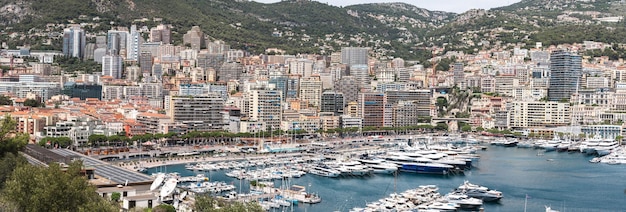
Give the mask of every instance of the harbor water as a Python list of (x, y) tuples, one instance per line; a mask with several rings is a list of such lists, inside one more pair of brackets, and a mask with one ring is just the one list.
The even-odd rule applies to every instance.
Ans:
[[(306, 186), (307, 191), (319, 194), (322, 199), (321, 203), (311, 205), (302, 203), (294, 207), (292, 211), (348, 211), (355, 207), (364, 207), (369, 203), (388, 196), (392, 193), (413, 189), (421, 185), (435, 185), (439, 187), (439, 192), (444, 195), (460, 185), (466, 180), (503, 192), (504, 198), (497, 203), (486, 203), (483, 207), (487, 212), (496, 211), (510, 212), (526, 210), (530, 212), (545, 211), (545, 205), (559, 211), (601, 212), (626, 211), (626, 166), (620, 165), (594, 164), (588, 162), (592, 157), (578, 153), (556, 152), (556, 151), (538, 154), (537, 150), (512, 147), (490, 146), (488, 150), (478, 152), (481, 157), (471, 170), (466, 171), (464, 175), (429, 175), (400, 172), (397, 176), (377, 174), (366, 177), (351, 177), (329, 178), (308, 174), (300, 178), (295, 178), (287, 182), (276, 181), (276, 185), (285, 184)], [(224, 170), (203, 173), (213, 181), (224, 181), (238, 187), (238, 191), (247, 192), (249, 187), (248, 181), (227, 177)], [(171, 165), (173, 166), (150, 168), (147, 173), (162, 172), (178, 172), (182, 176), (194, 176), (199, 173), (186, 170), (184, 165)], [(290, 207), (284, 211), (291, 211)]]

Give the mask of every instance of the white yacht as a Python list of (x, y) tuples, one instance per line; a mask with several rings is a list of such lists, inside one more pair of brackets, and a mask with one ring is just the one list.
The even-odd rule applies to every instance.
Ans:
[(177, 179), (173, 178), (171, 178), (167, 180), (163, 186), (160, 191), (160, 197), (163, 198), (169, 196), (174, 192), (178, 182)]
[(347, 161), (344, 161), (339, 163), (339, 165), (338, 169), (343, 172), (344, 172), (349, 175), (356, 176), (362, 176), (370, 174), (372, 171), (369, 167), (364, 165), (357, 161), (351, 160)]
[(619, 146), (618, 142), (614, 141), (610, 141), (606, 142), (602, 142), (598, 144), (595, 148), (595, 153), (599, 155), (599, 156), (603, 156), (607, 155), (614, 149), (618, 148)]
[(394, 173), (398, 170), (398, 166), (396, 164), (387, 162), (385, 160), (379, 159), (361, 159), (360, 162), (365, 165), (371, 168), (373, 173), (386, 174), (390, 174)]
[(314, 166), (309, 169), (309, 173), (321, 176), (335, 178), (340, 176), (341, 172), (331, 168), (329, 168), (318, 166)]
[(158, 174), (157, 174), (155, 179), (151, 185), (150, 190), (150, 191), (154, 191), (155, 190), (159, 187), (160, 187), (163, 182), (164, 182), (165, 178), (166, 175), (164, 173), (160, 173)]
[(445, 198), (448, 202), (458, 204), (461, 208), (466, 209), (476, 209), (482, 206), (483, 202), (481, 199), (473, 198), (463, 194), (453, 193), (446, 195)]

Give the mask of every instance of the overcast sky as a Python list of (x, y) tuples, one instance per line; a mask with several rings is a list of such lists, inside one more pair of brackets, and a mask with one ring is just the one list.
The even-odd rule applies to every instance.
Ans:
[[(345, 6), (357, 4), (372, 3), (395, 2), (403, 2), (415, 5), (419, 7), (428, 9), (429, 10), (434, 10), (451, 12), (460, 13), (464, 12), (470, 9), (474, 9), (478, 8), (485, 9), (509, 5), (521, 1), (519, 0), (318, 0), (319, 2), (326, 3), (337, 6)], [(253, 0), (258, 2), (269, 3), (279, 2), (281, 0)]]

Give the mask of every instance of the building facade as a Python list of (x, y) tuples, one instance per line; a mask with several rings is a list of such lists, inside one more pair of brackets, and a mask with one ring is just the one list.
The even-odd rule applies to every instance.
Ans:
[(210, 93), (204, 96), (175, 96), (171, 97), (170, 102), (169, 115), (174, 122), (178, 122), (187, 125), (190, 131), (210, 131), (223, 129), (223, 118), (221, 113), (224, 107), (224, 100), (219, 95)]
[(551, 102), (533, 101), (515, 101), (507, 104), (508, 118), (508, 126), (511, 128), (547, 127), (558, 126), (565, 126), (571, 124), (571, 114), (570, 103)]
[(66, 56), (84, 58), (85, 54), (86, 39), (85, 35), (85, 31), (78, 26), (74, 26), (64, 30), (63, 39), (63, 54)]
[(582, 70), (582, 57), (569, 52), (561, 51), (554, 51), (550, 57), (550, 76), (548, 92), (548, 100), (553, 101), (570, 100), (571, 95), (577, 91), (579, 87)]

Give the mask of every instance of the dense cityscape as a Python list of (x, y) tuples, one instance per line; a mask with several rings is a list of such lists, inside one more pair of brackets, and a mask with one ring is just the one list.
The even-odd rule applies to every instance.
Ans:
[[(164, 204), (181, 211), (214, 211), (213, 197), (199, 195), (194, 181), (204, 181), (205, 174), (173, 177), (158, 168), (168, 167), (199, 171), (244, 170), (249, 172), (220, 171), (220, 176), (251, 180), (245, 188), (263, 190), (261, 180), (246, 167), (257, 167), (255, 171), (263, 172), (266, 165), (280, 167), (291, 164), (289, 171), (266, 171), (291, 173), (273, 180), (290, 178), (307, 173), (324, 177), (358, 177), (379, 174), (373, 166), (365, 167), (368, 173), (358, 173), (354, 167), (385, 164), (396, 168), (384, 167), (382, 173), (414, 172), (441, 175), (466, 175), (478, 158), (476, 150), (487, 149), (476, 144), (491, 144), (504, 151), (504, 147), (537, 148), (541, 153), (531, 150), (533, 156), (542, 156), (554, 150), (594, 154), (593, 163), (626, 164), (626, 155), (621, 142), (626, 130), (626, 66), (623, 55), (624, 43), (611, 43), (589, 40), (558, 44), (548, 41), (503, 44), (463, 39), (464, 44), (477, 48), (449, 50), (446, 45), (420, 48), (433, 56), (421, 62), (413, 56), (392, 56), (390, 46), (357, 45), (362, 38), (349, 38), (354, 41), (320, 46), (321, 52), (298, 51), (269, 47), (260, 52), (215, 38), (199, 25), (184, 29), (159, 18), (134, 20), (130, 25), (111, 25), (110, 29), (99, 29), (98, 18), (82, 18), (86, 22), (49, 23), (43, 43), (59, 47), (53, 50), (34, 50), (28, 45), (15, 46), (10, 40), (2, 40), (0, 52), (0, 110), (4, 115), (1, 143), (21, 142), (19, 149), (8, 144), (2, 147), (2, 156), (20, 150), (29, 163), (89, 177), (93, 193), (110, 200), (116, 192), (114, 209), (151, 208)], [(462, 192), (446, 195), (446, 202), (434, 197), (426, 203), (414, 201), (407, 193), (438, 191), (428, 186), (414, 187), (394, 199), (394, 206), (369, 204), (356, 207), (351, 211), (452, 211), (465, 206), (478, 210), (487, 199)], [(242, 195), (241, 187), (215, 182), (205, 189), (222, 189), (218, 193), (240, 189), (227, 201), (245, 203), (232, 205), (233, 210), (265, 211), (294, 204), (277, 198), (270, 204), (246, 205), (252, 197)], [(360, 158), (357, 166), (344, 161), (334, 169), (313, 164), (357, 156), (378, 155), (386, 160)], [(0, 178), (9, 191), (15, 192), (20, 173), (19, 160), (14, 158), (11, 167), (16, 170), (12, 179), (9, 172)], [(302, 191), (294, 200), (314, 204), (334, 198)], [(35, 208), (25, 209), (21, 202), (7, 204), (0, 194), (0, 210), (42, 210)], [(87, 210), (111, 207), (109, 203), (98, 200), (91, 205), (67, 210)], [(267, 33), (276, 38), (292, 35), (292, 31), (276, 29)], [(463, 188), (487, 193), (487, 188), (465, 182)], [(27, 35), (5, 29), (2, 34), (14, 38)], [(308, 209), (313, 211), (342, 210), (330, 207)], [(73, 167), (75, 158), (82, 162), (82, 168)], [(618, 20), (604, 18), (598, 21), (624, 23)], [(460, 139), (465, 147), (451, 148)], [(433, 163), (425, 170), (416, 164)], [(499, 201), (503, 194), (490, 189)], [(455, 195), (468, 195), (459, 200), (449, 199)], [(193, 182), (188, 186), (175, 185), (183, 182)], [(263, 195), (277, 195), (271, 189)], [(381, 22), (391, 20), (376, 15)], [(458, 206), (441, 205), (452, 201)], [(3, 193), (11, 200), (14, 193)], [(424, 144), (426, 149), (419, 149), (416, 144)], [(189, 204), (192, 193), (198, 193)], [(408, 151), (420, 152), (417, 157)], [(48, 165), (54, 161), (62, 165)], [(330, 43), (334, 35), (326, 38)]]

